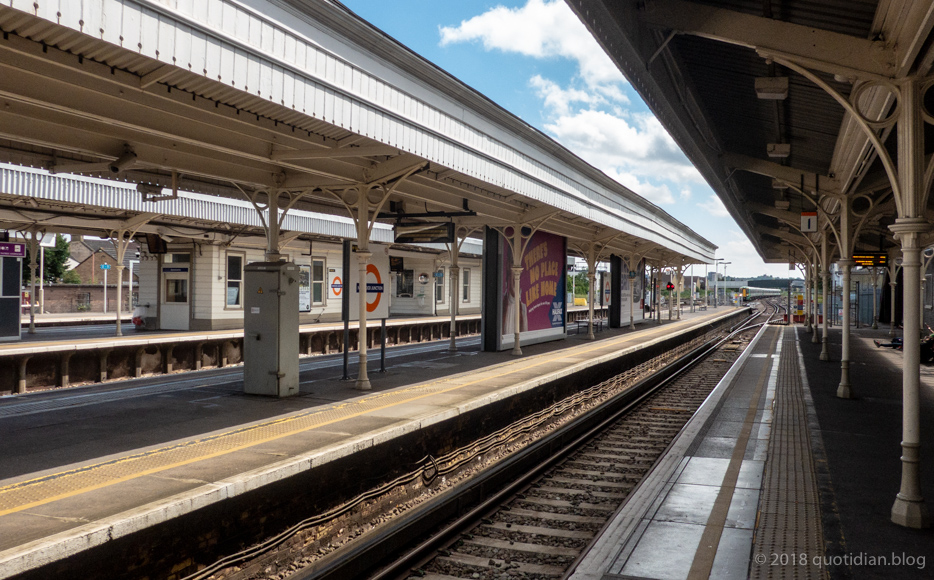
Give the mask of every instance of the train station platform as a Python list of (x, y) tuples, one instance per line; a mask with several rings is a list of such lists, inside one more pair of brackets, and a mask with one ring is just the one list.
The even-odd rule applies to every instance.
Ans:
[[(890, 511), (899, 487), (901, 416), (901, 352), (877, 348), (871, 340), (887, 338), (887, 330), (856, 329), (852, 339), (854, 399), (844, 400), (834, 396), (839, 382), (840, 330), (829, 332), (830, 353), (837, 353), (837, 361), (820, 362), (820, 347), (802, 327), (766, 327), (718, 386), (641, 484), (637, 487), (574, 566), (570, 580), (786, 578), (923, 578), (931, 573), (924, 568), (934, 564), (934, 531), (902, 528), (890, 522)], [(922, 368), (922, 423), (930, 423), (934, 415), (934, 371)], [(922, 463), (922, 486), (929, 505), (934, 498), (934, 461)], [(922, 438), (923, 457), (934, 447), (934, 433), (928, 428)]]
[[(370, 370), (374, 391), (363, 394), (352, 389), (352, 382), (341, 382), (338, 357), (314, 357), (301, 362), (301, 395), (283, 400), (243, 395), (240, 369), (227, 368), (171, 377), (162, 376), (0, 399), (0, 437), (4, 442), (4, 459), (0, 466), (0, 579), (24, 573), (44, 577), (65, 572), (42, 566), (71, 557), (81, 559), (91, 549), (109, 542), (135, 562), (154, 557), (139, 536), (165, 523), (197, 526), (192, 517), (226, 522), (269, 518), (264, 490), (273, 495), (294, 493), (293, 485), (310, 495), (333, 493), (335, 488), (367, 485), (365, 468), (384, 469), (380, 462), (405, 461), (414, 436), (453, 440), (470, 426), (516, 410), (511, 405), (543, 384), (617, 364), (628, 354), (643, 349), (663, 349), (674, 334), (702, 335), (745, 309), (721, 308), (683, 315), (683, 320), (601, 331), (594, 342), (574, 334), (566, 340), (523, 347), (525, 356), (479, 352), (476, 339), (459, 341), (459, 352), (446, 352), (447, 342), (402, 346), (385, 376)], [(397, 445), (392, 454), (366, 455), (386, 443)], [(190, 541), (209, 545), (218, 538), (200, 537)], [(173, 552), (184, 561), (182, 547)]]

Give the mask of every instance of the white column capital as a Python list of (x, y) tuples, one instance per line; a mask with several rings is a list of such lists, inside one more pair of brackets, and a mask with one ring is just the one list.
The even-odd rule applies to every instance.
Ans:
[(925, 218), (917, 217), (919, 218), (898, 218), (889, 228), (903, 246), (916, 247), (918, 243), (918, 238), (920, 234), (926, 233), (932, 230), (932, 224)]

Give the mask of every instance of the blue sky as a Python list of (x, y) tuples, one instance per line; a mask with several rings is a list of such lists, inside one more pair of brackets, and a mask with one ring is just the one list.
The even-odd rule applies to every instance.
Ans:
[(435, 0), (340, 0), (352, 11), (530, 124), (538, 128), (599, 169), (656, 204), (719, 247), (717, 256), (732, 262), (727, 271), (728, 275), (751, 276), (766, 274), (788, 276), (788, 265), (765, 265), (715, 195), (623, 77), (562, 0), (462, 0), (442, 2)]

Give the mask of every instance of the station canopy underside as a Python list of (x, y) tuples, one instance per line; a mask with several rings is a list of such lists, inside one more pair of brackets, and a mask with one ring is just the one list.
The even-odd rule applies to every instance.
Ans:
[[(873, 132), (892, 160), (892, 169), (898, 168), (896, 120), (900, 106), (896, 88), (909, 77), (928, 78), (933, 58), (931, 36), (934, 8), (931, 1), (909, 2), (882, 0), (567, 0), (571, 6), (707, 180), (766, 262), (801, 262), (819, 246), (817, 234), (802, 231), (801, 212), (820, 211), (821, 228), (839, 229), (840, 199), (851, 199), (853, 222), (860, 222), (855, 252), (890, 251), (898, 246), (889, 228), (898, 216), (892, 184), (868, 133)], [(932, 92), (923, 84), (925, 160), (930, 160), (933, 140), (930, 111), (934, 111)], [(831, 235), (831, 250), (839, 256), (839, 240)], [(924, 191), (930, 190), (931, 167), (929, 163)], [(930, 205), (920, 217), (931, 218)], [(862, 115), (859, 120), (845, 105)]]
[[(393, 223), (398, 212), (408, 215), (407, 221), (440, 221), (416, 214), (435, 212), (476, 212), (456, 219), (462, 233), (483, 226), (531, 225), (570, 238), (572, 249), (598, 245), (605, 254), (638, 255), (662, 265), (711, 262), (716, 247), (676, 220), (335, 3), (299, 0), (204, 1), (100, 0), (79, 3), (2, 0), (0, 16), (0, 161), (133, 183), (181, 190), (233, 198), (277, 192), (280, 206), (340, 216), (353, 215), (361, 191), (368, 196), (372, 218), (382, 197), (380, 222)], [(148, 212), (160, 213), (160, 202), (150, 202)], [(15, 202), (3, 196), (0, 206)], [(140, 214), (127, 211), (124, 220)]]

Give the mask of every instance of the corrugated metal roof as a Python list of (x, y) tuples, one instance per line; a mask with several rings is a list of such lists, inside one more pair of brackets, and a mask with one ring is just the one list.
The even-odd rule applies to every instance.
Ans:
[(531, 199), (702, 259), (712, 257), (714, 246), (664, 212), (563, 150), (559, 157), (544, 148), (562, 149), (542, 138), (534, 144), (456, 101), (420, 87), (417, 80), (378, 63), (379, 58), (343, 44), (344, 57), (332, 51), (341, 41), (316, 29), (307, 20), (293, 18), (276, 3), (255, 1), (249, 6), (229, 0), (89, 0), (84, 2), (7, 0), (11, 7), (34, 14), (46, 22), (18, 13), (0, 10), (0, 27), (88, 58), (141, 75), (153, 72), (162, 63), (179, 68), (161, 82), (323, 135), (339, 138), (351, 133), (367, 136), (487, 183), (514, 191)]
[[(204, 222), (257, 227), (262, 227), (262, 223), (254, 208), (220, 198), (207, 199), (180, 192), (179, 198), (146, 203), (132, 185), (76, 176), (52, 175), (42, 170), (0, 165), (0, 193), (83, 205), (89, 208), (107, 208), (137, 213), (152, 212)], [(322, 216), (301, 212), (287, 214), (283, 224), (283, 230), (341, 238), (356, 238), (355, 228), (349, 217), (343, 219), (332, 216)], [(393, 240), (392, 228), (378, 223), (372, 232), (371, 241), (390, 244)]]

